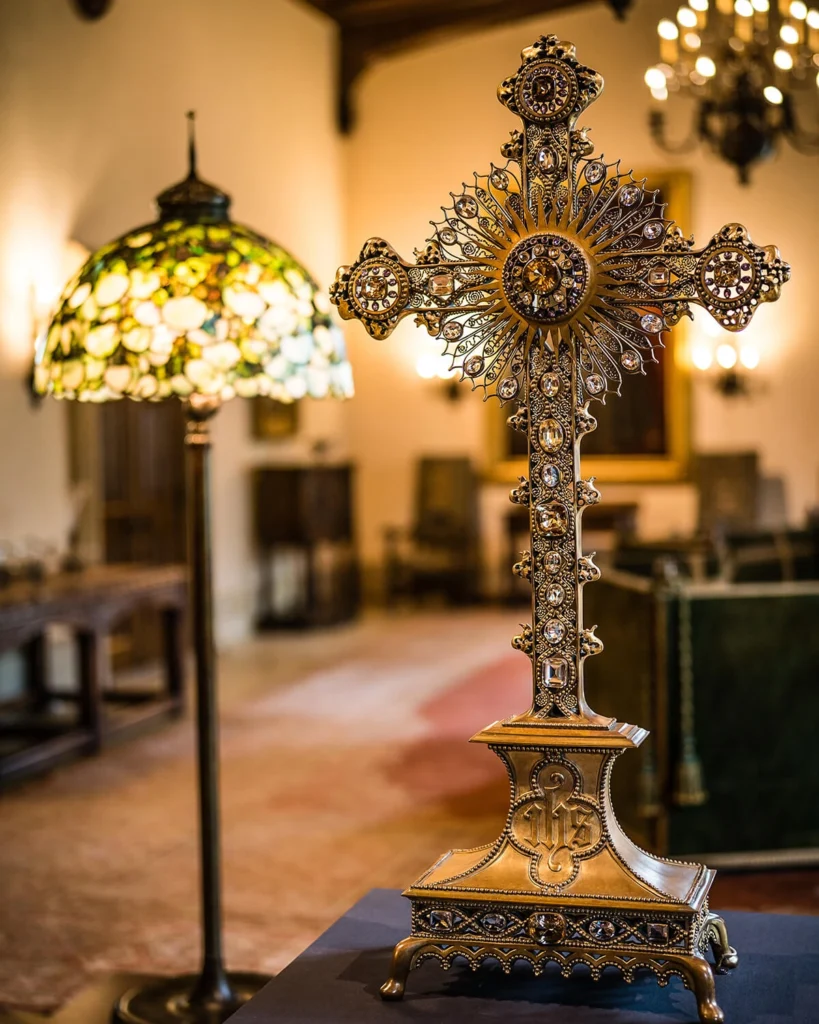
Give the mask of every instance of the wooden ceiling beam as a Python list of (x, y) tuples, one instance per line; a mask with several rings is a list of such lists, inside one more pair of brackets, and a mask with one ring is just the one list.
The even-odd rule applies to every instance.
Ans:
[[(384, 57), (427, 44), (452, 34), (475, 31), (532, 17), (590, 1), (586, 0), (304, 0), (310, 5), (336, 21), (340, 28), (340, 46), (338, 90), (338, 116), (340, 131), (347, 133), (353, 126), (352, 91), (356, 80), (365, 69)], [(631, 0), (607, 0), (621, 17)]]

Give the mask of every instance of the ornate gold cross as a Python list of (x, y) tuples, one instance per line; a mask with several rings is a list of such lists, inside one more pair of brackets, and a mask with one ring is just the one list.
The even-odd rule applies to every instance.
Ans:
[[(381, 994), (400, 998), (408, 969), (427, 957), (531, 961), (538, 971), (547, 960), (556, 960), (567, 974), (576, 962), (588, 963), (594, 976), (611, 963), (629, 977), (639, 965), (653, 970), (663, 982), (674, 972), (696, 991), (702, 1020), (723, 1020), (714, 995), (713, 972), (702, 951), (710, 943), (720, 971), (737, 963), (720, 919), (708, 912), (707, 895), (714, 873), (697, 865), (680, 865), (643, 854), (620, 831), (610, 806), (609, 775), (616, 756), (643, 741), (646, 731), (596, 714), (584, 700), (583, 661), (604, 647), (582, 618), (582, 587), (601, 575), (592, 558), (581, 553), (580, 515), (600, 498), (593, 481), (580, 478), (579, 441), (597, 425), (589, 405), (619, 391), (623, 374), (643, 373), (662, 344), (662, 334), (699, 304), (729, 331), (742, 330), (760, 303), (776, 299), (790, 272), (775, 246), (757, 247), (740, 224), (727, 224), (700, 250), (665, 215), (659, 194), (594, 154), (592, 145), (576, 119), (604, 88), (600, 75), (577, 61), (574, 46), (547, 35), (522, 52), (522, 66), (499, 87), (499, 98), (523, 123), (501, 150), (505, 161), (453, 195), (425, 248), (408, 264), (383, 239), (369, 239), (355, 264), (340, 269), (330, 295), (345, 319), (358, 318), (374, 338), (385, 338), (408, 313), (443, 342), (455, 368), (488, 396), (519, 403), (508, 424), (529, 436), (529, 473), (509, 497), (530, 510), (531, 548), (513, 568), (533, 586), (533, 621), (512, 643), (533, 660), (532, 708), (482, 731), (475, 739), (490, 745), (505, 763), (514, 785), (511, 812), (498, 842), (481, 851), (451, 851), (405, 893), (413, 902), (413, 935), (396, 949), (393, 974)], [(537, 818), (549, 806), (549, 821)]]

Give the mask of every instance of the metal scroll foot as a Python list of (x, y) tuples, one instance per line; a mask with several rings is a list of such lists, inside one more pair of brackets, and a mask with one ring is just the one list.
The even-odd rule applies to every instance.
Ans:
[(738, 955), (736, 950), (729, 944), (726, 926), (724, 920), (716, 914), (710, 913), (706, 922), (708, 940), (715, 960), (714, 971), (719, 974), (724, 974), (738, 966)]
[(684, 969), (689, 986), (697, 1000), (698, 1012), (700, 1020), (704, 1024), (722, 1024), (725, 1016), (716, 1001), (715, 982), (712, 967), (708, 961), (700, 957), (685, 958)]
[(421, 940), (409, 937), (403, 940), (395, 946), (391, 965), (390, 976), (380, 989), (382, 999), (392, 1001), (402, 1000), (404, 994), (406, 981), (413, 964), (414, 956), (421, 947), (427, 944), (427, 940)]

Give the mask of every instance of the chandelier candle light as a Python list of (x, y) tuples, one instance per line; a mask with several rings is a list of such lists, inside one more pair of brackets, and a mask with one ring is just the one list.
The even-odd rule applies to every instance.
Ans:
[[(669, 152), (683, 152), (694, 147), (699, 139), (709, 144), (723, 159), (737, 168), (741, 183), (748, 183), (751, 165), (773, 153), (779, 137), (785, 137), (798, 152), (809, 155), (819, 154), (819, 133), (806, 131), (800, 126), (797, 108), (812, 104), (815, 114), (819, 96), (819, 10), (810, 8), (801, 0), (715, 0), (692, 0), (678, 9), (675, 19), (663, 18), (658, 25), (660, 63), (646, 70), (645, 81), (657, 103), (650, 117), (650, 128), (657, 143)], [(676, 145), (666, 139), (664, 106), (673, 93), (686, 94), (698, 103), (692, 137)]]
[(567, 976), (581, 963), (596, 977), (613, 965), (630, 981), (637, 969), (648, 968), (663, 985), (675, 974), (695, 993), (702, 1021), (722, 1022), (713, 975), (737, 965), (722, 920), (707, 907), (714, 872), (700, 865), (667, 861), (638, 849), (620, 829), (611, 804), (610, 775), (617, 757), (644, 742), (646, 730), (595, 713), (585, 699), (584, 660), (603, 651), (602, 641), (583, 623), (582, 588), (601, 577), (592, 555), (582, 553), (581, 512), (601, 497), (592, 480), (580, 477), (579, 443), (596, 425), (591, 403), (619, 393), (623, 374), (641, 373), (657, 356), (663, 333), (698, 304), (731, 332), (744, 329), (761, 303), (776, 299), (790, 272), (774, 246), (756, 246), (743, 226), (729, 223), (700, 249), (666, 218), (658, 193), (594, 154), (585, 130), (576, 129), (577, 118), (602, 92), (601, 76), (577, 60), (574, 47), (548, 35), (523, 51), (521, 67), (499, 87), (499, 100), (523, 122), (501, 150), (506, 161), (458, 190), (414, 263), (403, 260), (383, 239), (370, 239), (353, 265), (340, 268), (331, 295), (345, 318), (358, 318), (373, 337), (382, 339), (408, 314), (442, 342), (454, 366), (474, 387), (517, 406), (507, 423), (528, 436), (529, 472), (509, 498), (529, 510), (531, 549), (522, 554), (513, 571), (532, 585), (532, 620), (511, 643), (531, 659), (533, 696), (530, 709), (489, 726), (473, 738), (499, 755), (511, 782), (511, 808), (498, 840), (480, 849), (449, 851), (405, 892), (412, 904), (412, 934), (395, 948), (391, 975), (380, 991), (385, 999), (401, 999), (409, 970), (434, 957), (447, 967), (460, 957), (474, 967), (491, 958), (508, 971), (516, 960), (528, 961), (539, 974), (550, 960)]
[(114, 1019), (122, 1024), (220, 1024), (269, 979), (259, 975), (227, 973), (223, 962), (219, 825), (218, 742), (213, 631), (209, 492), (210, 420), (226, 399), (266, 395), (287, 403), (303, 397), (352, 396), (352, 375), (339, 330), (331, 324), (329, 302), (303, 267), (289, 253), (257, 233), (229, 220), (229, 196), (197, 177), (193, 114), (189, 114), (189, 176), (158, 196), (159, 220), (126, 234), (93, 254), (66, 288), (50, 325), (38, 341), (33, 382), (39, 392), (84, 402), (178, 398), (185, 403), (189, 477), (187, 493), (197, 700), (197, 743), (200, 828), (203, 959), (200, 975), (163, 979), (124, 994), (115, 1008)]

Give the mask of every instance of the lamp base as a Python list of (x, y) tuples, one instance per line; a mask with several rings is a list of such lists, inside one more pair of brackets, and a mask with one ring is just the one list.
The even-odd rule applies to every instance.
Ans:
[(120, 997), (114, 1007), (111, 1020), (115, 1024), (222, 1024), (270, 980), (269, 976), (245, 972), (227, 974), (233, 997), (225, 1002), (206, 1004), (191, 1004), (190, 997), (200, 979), (200, 975), (187, 975), (154, 980), (144, 986), (130, 989)]

